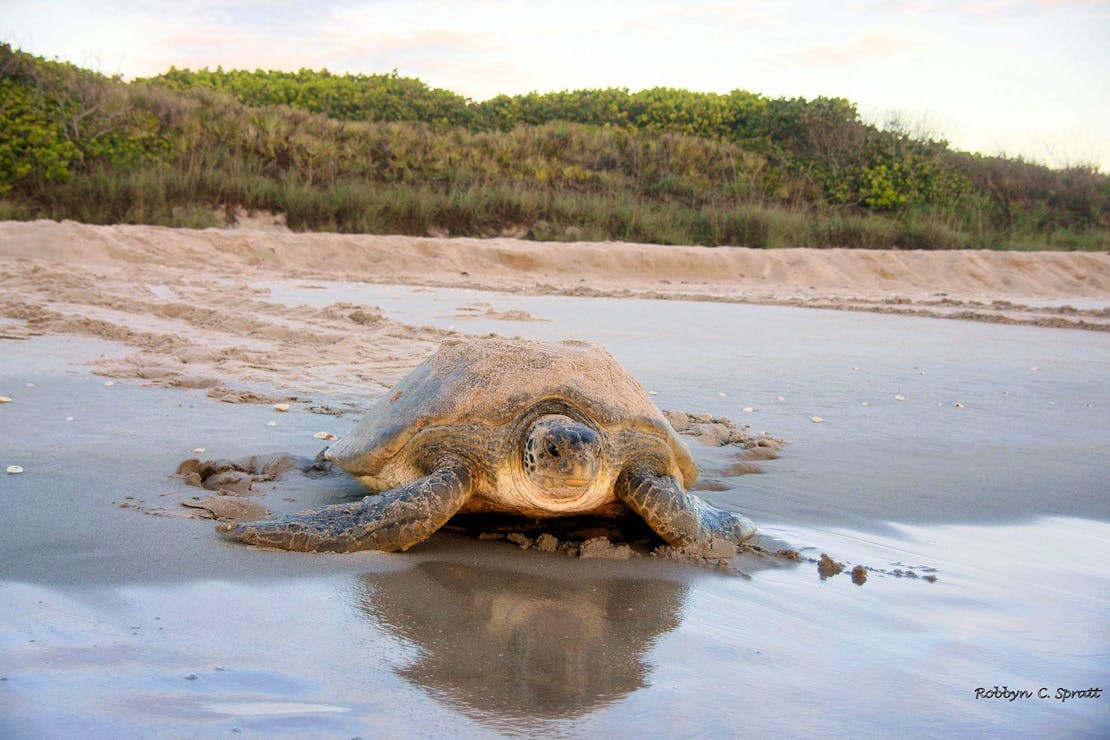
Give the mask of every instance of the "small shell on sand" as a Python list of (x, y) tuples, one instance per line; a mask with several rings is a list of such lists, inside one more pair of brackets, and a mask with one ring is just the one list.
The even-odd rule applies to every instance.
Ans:
[(650, 395), (655, 396), (653, 395), (658, 395), (658, 392), (653, 390), (649, 390), (648, 393)]
[(337, 438), (334, 434), (327, 432), (318, 432), (313, 435), (314, 438), (319, 439), (331, 441), (332, 440), (336, 440)]
[(870, 406), (870, 402), (868, 401), (864, 401), (861, 405), (865, 407), (866, 407)]
[(726, 397), (727, 394), (724, 392), (719, 392), (719, 396), (722, 397)]
[(894, 396), (894, 400), (899, 401), (903, 401), (905, 400), (905, 396), (899, 394)]
[(36, 385), (32, 382), (28, 382), (25, 387), (30, 388), (34, 388), (35, 386)]
[(206, 452), (206, 448), (202, 447), (198, 447), (193, 449), (193, 453), (197, 454), (201, 454), (205, 452)]
[(111, 380), (107, 380), (102, 384), (106, 387), (110, 387), (114, 386), (115, 382)]
[(72, 422), (76, 421), (76, 417), (72, 416), (69, 416), (65, 418), (66, 423), (67, 422)]
[(10, 397), (4, 396), (0, 396), (0, 403), (11, 403), (12, 399)]
[(287, 403), (278, 403), (273, 406), (274, 409), (279, 412), (287, 412), (291, 406)]
[(954, 405), (955, 408), (964, 408), (964, 404), (960, 402), (955, 402)]
[(278, 422), (270, 420), (272, 421), (266, 421), (266, 426), (271, 427), (276, 427)]
[(748, 413), (752, 413), (754, 412), (754, 408), (750, 406), (743, 408), (743, 412)]
[(21, 466), (17, 465), (11, 465), (6, 468), (6, 472), (9, 474), (19, 474), (24, 472), (24, 470)]
[(785, 401), (785, 398), (782, 396), (777, 396), (776, 399), (778, 401)]
[(824, 421), (823, 417), (817, 416), (812, 416), (810, 420), (814, 423), (823, 423)]

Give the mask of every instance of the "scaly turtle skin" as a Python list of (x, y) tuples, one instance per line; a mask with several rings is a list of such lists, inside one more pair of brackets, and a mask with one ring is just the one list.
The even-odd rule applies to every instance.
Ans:
[(219, 525), (224, 536), (249, 543), (300, 551), (405, 550), (427, 538), (459, 512), (500, 512), (540, 518), (573, 515), (614, 516), (630, 508), (670, 545), (708, 551), (720, 539), (737, 544), (753, 536), (756, 527), (745, 517), (712, 507), (685, 489), (697, 479), (697, 468), (687, 448), (638, 383), (601, 346), (579, 341), (548, 342), (484, 338), (449, 342), (399, 382), (349, 434), (325, 451), (324, 456), (382, 494), (272, 520)]

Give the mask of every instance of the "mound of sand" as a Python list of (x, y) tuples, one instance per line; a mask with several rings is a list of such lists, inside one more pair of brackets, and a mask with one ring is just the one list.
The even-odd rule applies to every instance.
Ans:
[[(679, 247), (613, 243), (538, 243), (505, 238), (488, 240), (296, 233), (281, 230), (223, 229), (191, 230), (143, 226), (104, 226), (38, 221), (0, 223), (0, 334), (15, 340), (43, 333), (82, 334), (122, 342), (134, 350), (127, 358), (99, 360), (97, 371), (110, 376), (141, 378), (156, 384), (209, 389), (210, 395), (232, 401), (257, 399), (225, 384), (264, 386), (291, 395), (261, 401), (292, 400), (299, 393), (365, 394), (367, 388), (390, 386), (452, 332), (402, 324), (384, 317), (376, 307), (339, 302), (319, 308), (277, 304), (258, 283), (286, 278), (417, 284), (522, 292), (774, 303), (1110, 330), (1110, 255), (1087, 253), (909, 252)], [(535, 317), (479, 312), (477, 306), (466, 315), (521, 320)]]
[(927, 251), (713, 248), (614, 243), (544, 243), (505, 238), (487, 239), (328, 234), (234, 229), (187, 230), (144, 226), (92, 226), (69, 222), (0, 222), (0, 257), (86, 264), (120, 263), (190, 267), (218, 274), (263, 270), (283, 275), (382, 282), (468, 284), (497, 289), (517, 289), (543, 282), (539, 289), (562, 293), (584, 287), (594, 291), (672, 294), (706, 291), (711, 296), (789, 298), (794, 296), (917, 300), (942, 296), (957, 300), (1060, 301), (1071, 299), (1110, 300), (1110, 256), (1102, 253), (1049, 252)]

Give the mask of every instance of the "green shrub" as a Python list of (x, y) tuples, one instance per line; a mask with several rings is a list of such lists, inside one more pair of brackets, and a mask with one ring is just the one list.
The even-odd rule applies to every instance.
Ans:
[(507, 230), (540, 239), (616, 239), (673, 244), (941, 249), (1000, 248), (1106, 249), (1110, 231), (1110, 179), (1089, 167), (1054, 170), (1027, 162), (952, 152), (943, 141), (912, 135), (899, 125), (878, 128), (862, 122), (851, 102), (836, 98), (774, 99), (738, 90), (725, 95), (658, 88), (633, 93), (620, 89), (536, 93), (478, 102), (396, 75), (173, 70), (154, 79), (127, 84), (62, 63), (39, 59), (0, 44), (0, 217), (73, 218), (95, 223), (208, 224), (238, 207), (282, 212), (293, 229), (489, 236)]

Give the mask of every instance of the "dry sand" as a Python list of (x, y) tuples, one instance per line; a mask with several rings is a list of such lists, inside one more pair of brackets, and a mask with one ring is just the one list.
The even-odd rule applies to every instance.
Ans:
[[(780, 304), (1110, 330), (1110, 255), (1089, 253), (904, 252), (842, 250), (711, 248), (612, 243), (538, 243), (505, 238), (485, 240), (295, 233), (247, 228), (191, 230), (143, 226), (104, 226), (38, 221), (0, 223), (0, 335), (13, 339), (41, 333), (78, 334), (124, 342), (134, 353), (122, 359), (100, 360), (96, 371), (109, 376), (141, 378), (158, 385), (207, 388), (211, 396), (230, 401), (271, 401), (296, 398), (298, 393), (359, 391), (388, 387), (452, 332), (391, 322), (374, 306), (338, 302), (319, 308), (274, 303), (259, 282), (289, 278), (480, 288), (507, 292), (659, 298)], [(467, 312), (485, 318), (532, 319), (524, 315), (504, 315), (476, 305)], [(278, 396), (243, 392), (243, 385), (277, 389)]]

